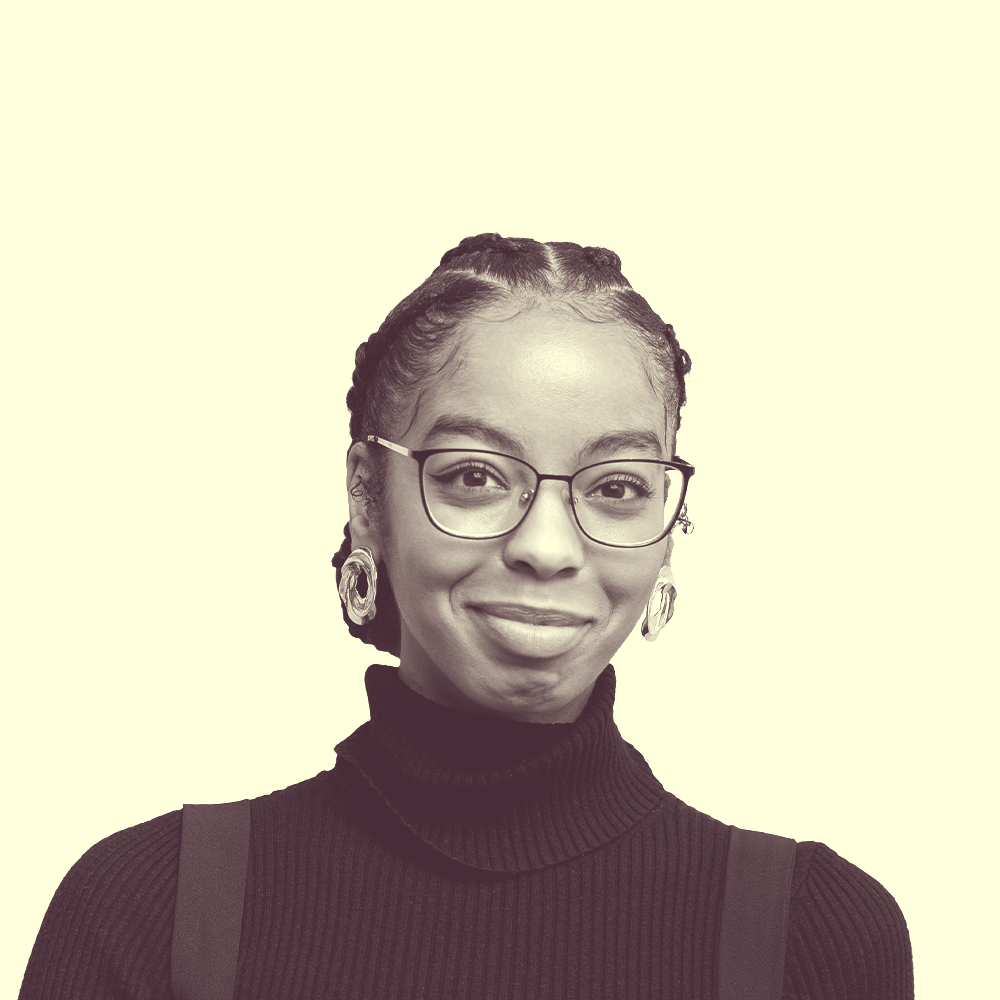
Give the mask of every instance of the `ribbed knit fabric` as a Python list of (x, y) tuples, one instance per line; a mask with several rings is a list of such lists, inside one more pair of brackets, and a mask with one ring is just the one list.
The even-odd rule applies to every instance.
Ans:
[[(366, 674), (372, 719), (339, 746), (334, 770), (251, 802), (251, 848), (237, 982), (239, 1000), (379, 1000), (427, 998), (610, 1000), (616, 998), (715, 999), (721, 909), (730, 829), (663, 791), (639, 753), (622, 739), (613, 723), (614, 672), (604, 671), (582, 716), (571, 724), (515, 723), (461, 713), (433, 704), (405, 687), (391, 667), (374, 666)], [(92, 848), (65, 877), (47, 912), (25, 975), (21, 1000), (169, 1000), (169, 963), (180, 837), (179, 811), (115, 834)], [(907, 925), (894, 900), (877, 882), (819, 843), (797, 845), (784, 984), (784, 1000), (905, 1000), (914, 994)]]

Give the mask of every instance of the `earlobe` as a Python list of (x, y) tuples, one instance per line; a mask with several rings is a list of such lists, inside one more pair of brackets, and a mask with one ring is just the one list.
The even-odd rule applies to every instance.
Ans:
[(673, 586), (674, 582), (670, 561), (674, 544), (674, 540), (672, 536), (668, 535), (666, 541), (667, 542), (662, 563), (658, 575), (658, 579), (664, 579)]

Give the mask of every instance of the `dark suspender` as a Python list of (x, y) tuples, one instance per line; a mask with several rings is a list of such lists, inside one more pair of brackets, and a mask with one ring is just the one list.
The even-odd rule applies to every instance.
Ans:
[[(179, 877), (171, 960), (171, 985), (175, 1000), (232, 1000), (242, 919), (250, 833), (249, 801), (215, 805), (184, 805)], [(718, 1000), (781, 1000), (790, 888), (796, 842), (790, 839), (732, 827), (731, 831), (721, 927)]]
[(731, 832), (721, 929), (718, 1000), (780, 1000), (782, 990), (792, 869), (795, 855), (795, 840), (733, 827)]
[(179, 875), (171, 958), (171, 988), (175, 1000), (233, 1000), (237, 959), (241, 929), (250, 836), (250, 811), (248, 799), (237, 802), (209, 805), (183, 805)]

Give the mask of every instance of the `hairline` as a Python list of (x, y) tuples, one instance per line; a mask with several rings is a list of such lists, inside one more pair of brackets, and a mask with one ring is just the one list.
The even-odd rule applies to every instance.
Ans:
[[(410, 409), (410, 419), (405, 427), (391, 432), (403, 438), (416, 423), (423, 397), (431, 387), (448, 381), (460, 371), (465, 359), (462, 338), (470, 323), (477, 320), (497, 324), (507, 322), (529, 312), (550, 309), (557, 312), (567, 313), (594, 325), (618, 326), (633, 344), (637, 358), (651, 390), (663, 397), (665, 415), (665, 435), (669, 449), (673, 452), (676, 446), (676, 437), (679, 426), (679, 407), (675, 404), (672, 408), (670, 397), (675, 395), (677, 389), (669, 385), (671, 380), (666, 378), (658, 380), (655, 373), (659, 368), (656, 358), (645, 341), (648, 332), (623, 317), (614, 315), (606, 306), (598, 309), (609, 313), (605, 316), (595, 317), (577, 306), (577, 302), (586, 302), (588, 298), (563, 291), (540, 295), (537, 291), (526, 292), (512, 288), (491, 278), (484, 278), (501, 293), (500, 299), (487, 304), (459, 320), (450, 331), (454, 344), (436, 370), (435, 377), (425, 379), (415, 392)], [(514, 311), (503, 310), (505, 300), (521, 303)], [(504, 314), (500, 316), (488, 315), (502, 310)]]

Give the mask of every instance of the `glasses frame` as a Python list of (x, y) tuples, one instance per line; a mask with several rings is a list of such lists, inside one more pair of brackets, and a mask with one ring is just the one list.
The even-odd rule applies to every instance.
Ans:
[[(544, 480), (554, 480), (567, 483), (572, 501), (572, 481), (580, 473), (608, 462), (596, 462), (578, 469), (571, 475), (541, 473), (523, 459), (492, 450), (471, 448), (440, 448), (413, 450), (387, 440), (377, 435), (367, 435), (365, 442), (378, 444), (400, 455), (415, 460), (418, 464), (418, 473), (422, 503), (426, 514), (432, 525), (446, 535), (472, 541), (489, 540), (509, 535), (522, 524), (533, 506), (538, 493), (537, 486)], [(520, 519), (509, 529), (491, 534), (470, 536), (446, 528), (435, 519), (430, 510), (425, 493), (423, 471), (427, 459), (433, 455), (454, 451), (475, 454), (489, 454), (519, 462), (529, 468), (537, 478), (536, 488)], [(577, 526), (586, 538), (598, 544), (610, 547), (631, 549), (646, 547), (662, 541), (679, 521), (688, 523), (684, 511), (685, 499), (689, 482), (695, 471), (694, 466), (675, 456), (673, 460), (627, 459), (621, 461), (658, 465), (677, 470), (682, 476), (681, 492), (676, 514), (660, 535), (651, 540), (637, 543), (614, 543), (603, 541), (589, 534), (581, 522), (574, 503), (570, 503)]]

